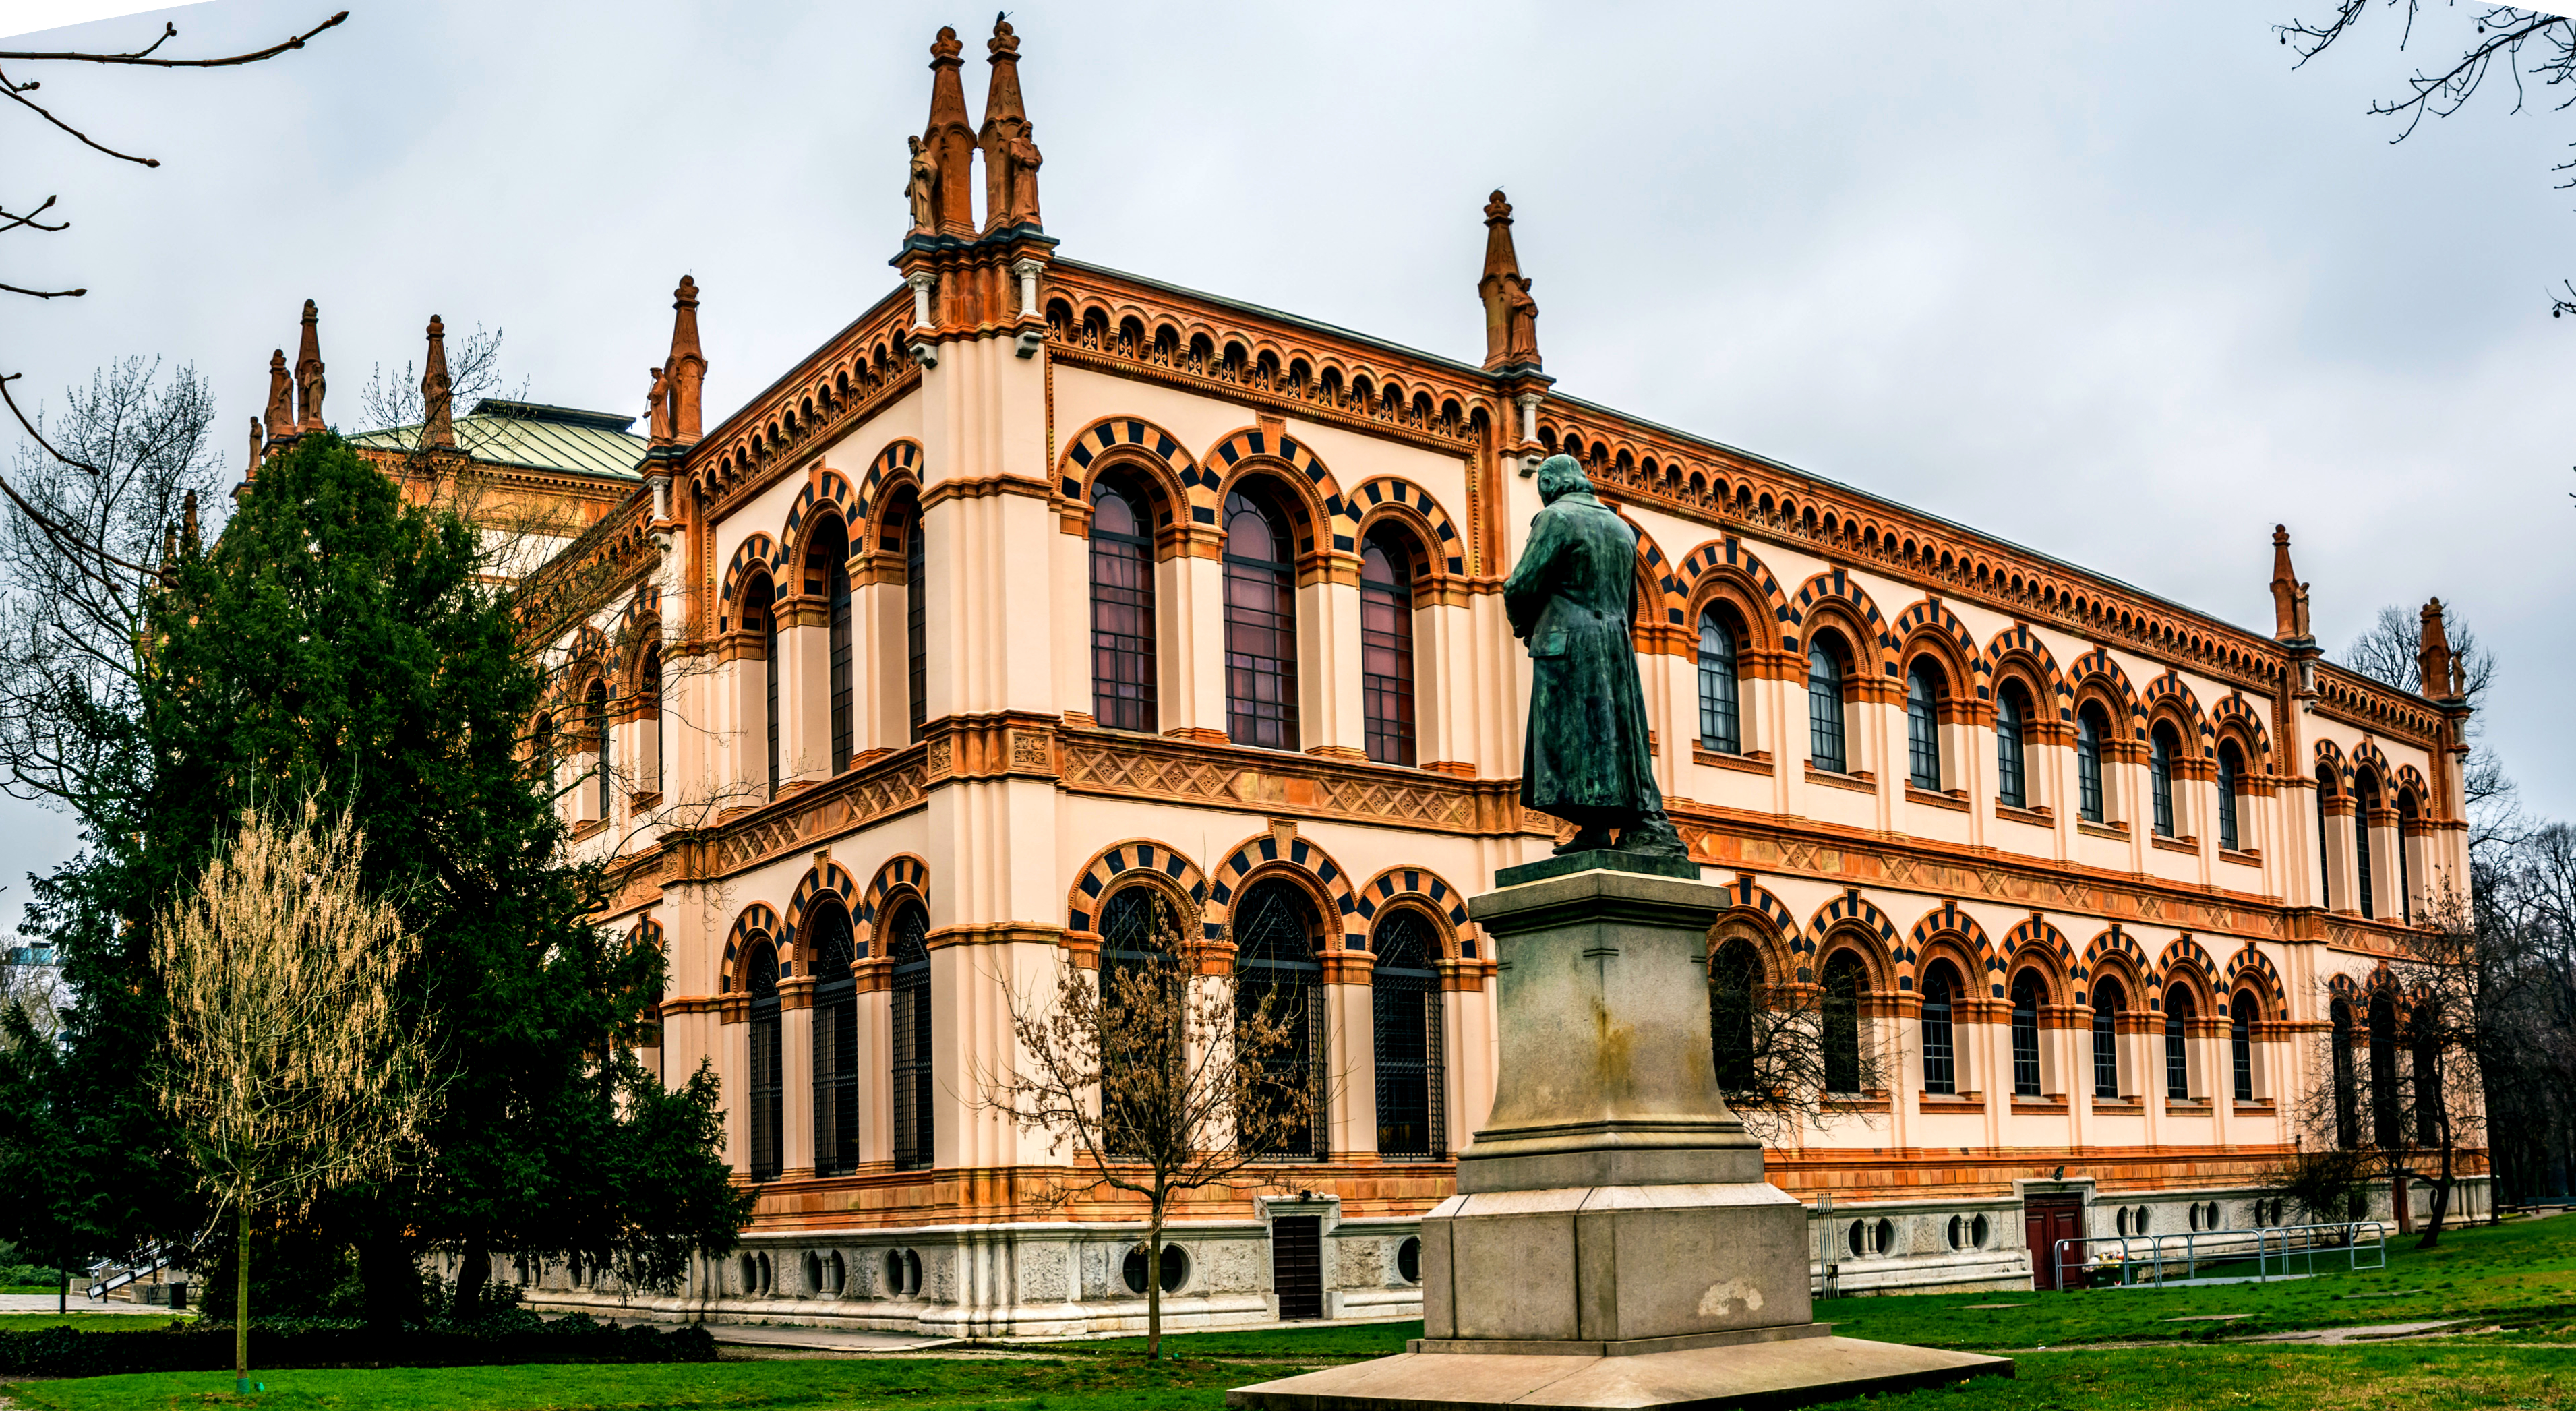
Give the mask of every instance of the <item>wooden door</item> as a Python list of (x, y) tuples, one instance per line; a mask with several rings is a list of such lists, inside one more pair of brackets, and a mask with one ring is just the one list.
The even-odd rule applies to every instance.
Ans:
[(1324, 1315), (1321, 1269), (1320, 1216), (1274, 1217), (1271, 1230), (1274, 1287), (1278, 1302), (1278, 1315), (1282, 1320), (1319, 1319)]
[[(2084, 1234), (2084, 1212), (2081, 1197), (2030, 1197), (2026, 1198), (2024, 1214), (2026, 1241), (2032, 1263), (2034, 1290), (2049, 1290), (2059, 1288), (2057, 1243), (2061, 1240), (2080, 1240)], [(2065, 1288), (2083, 1287), (2084, 1246), (2071, 1244), (2063, 1254), (2066, 1271)]]

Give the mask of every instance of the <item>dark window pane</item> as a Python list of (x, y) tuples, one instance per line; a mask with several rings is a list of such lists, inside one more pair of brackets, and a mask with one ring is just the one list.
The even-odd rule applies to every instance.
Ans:
[(2153, 828), (2157, 835), (2171, 838), (2176, 835), (2173, 801), (2173, 767), (2176, 750), (2172, 726), (2159, 724), (2151, 738), (2149, 777)]
[(1861, 1089), (1861, 1062), (1859, 996), (1866, 987), (1861, 962), (1848, 951), (1838, 953), (1826, 967), (1821, 1022), (1827, 1090), (1836, 1093), (1858, 1093)]
[(2078, 715), (2076, 755), (2080, 815), (2083, 820), (2098, 823), (2105, 821), (2102, 763), (2103, 742), (2108, 729), (2098, 706), (2087, 705)]
[(1938, 728), (1938, 690), (1928, 669), (1918, 665), (1908, 677), (1907, 705), (1910, 781), (1914, 788), (1937, 792), (1941, 787), (1941, 767)]
[(1737, 636), (1713, 607), (1702, 614), (1699, 627), (1698, 676), (1701, 744), (1708, 750), (1741, 754)]
[(2190, 992), (2178, 984), (2168, 990), (2165, 1003), (2165, 1039), (2168, 1098), (2177, 1101), (2191, 1098), (2188, 1067), (2187, 1024), (2195, 1010)]
[(1955, 1052), (1952, 1007), (1954, 988), (1948, 967), (1944, 964), (1937, 967), (1926, 980), (1920, 1028), (1924, 1068), (1924, 1090), (1929, 1093), (1951, 1094), (1956, 1092)]
[(903, 513), (889, 513), (888, 524), (904, 523), (908, 709), (909, 739), (922, 739), (927, 721), (926, 690), (926, 524), (916, 504)]
[(1413, 628), (1411, 593), (1412, 554), (1401, 541), (1391, 534), (1371, 533), (1363, 555), (1361, 582), (1361, 655), (1366, 755), (1377, 762), (1409, 766), (1416, 764)]
[(2125, 994), (2118, 985), (2104, 980), (2093, 988), (2092, 1053), (2095, 1097), (2116, 1098), (2120, 1096), (2116, 1041), (2116, 1012), (2125, 1004)]
[(1832, 772), (1846, 772), (1844, 687), (1842, 663), (1837, 655), (1821, 642), (1810, 645), (1811, 760), (1817, 769)]
[(1439, 976), (1433, 965), (1440, 949), (1432, 923), (1418, 911), (1399, 909), (1385, 913), (1373, 936), (1376, 963), (1371, 973), (1377, 1108), (1377, 1147), (1381, 1157), (1435, 1161), (1447, 1156), (1443, 1126), (1444, 1071)]
[(2240, 849), (2237, 794), (2242, 773), (2242, 756), (2233, 743), (2221, 746), (2218, 763), (2218, 816), (2221, 848), (2232, 850)]
[(1090, 553), (1091, 608), (1095, 719), (1104, 727), (1145, 732), (1158, 730), (1155, 646), (1154, 559), (1144, 519), (1125, 492), (1104, 482), (1095, 488)]
[(1228, 496), (1225, 561), (1225, 648), (1229, 738), (1237, 744), (1285, 750), (1298, 749), (1295, 578), (1283, 518), (1240, 491)]
[(2026, 972), (2015, 983), (2012, 994), (2011, 1037), (2014, 1072), (2014, 1091), (2017, 1096), (2038, 1096), (2042, 1093), (2039, 1024), (2040, 987), (2036, 977)]
[(2024, 727), (2025, 715), (2022, 692), (2015, 686), (2007, 686), (1997, 699), (1996, 726), (1998, 794), (2001, 802), (2012, 807), (2027, 807), (2024, 761)]
[(812, 1102), (815, 1165), (818, 1176), (854, 1172), (858, 1161), (858, 1106), (857, 999), (852, 971), (854, 936), (847, 908), (828, 896), (815, 907), (803, 925), (815, 977), (813, 1029)]
[[(1238, 1114), (1238, 1129), (1260, 1155), (1278, 1160), (1324, 1160), (1329, 1152), (1324, 1096), (1327, 1075), (1322, 972), (1314, 947), (1323, 927), (1315, 903), (1294, 883), (1273, 879), (1256, 883), (1241, 894), (1230, 925), (1237, 948), (1235, 962), (1238, 1021), (1250, 1018), (1265, 1007), (1272, 1021), (1287, 1024), (1291, 1041), (1264, 1061), (1261, 1080)], [(1310, 1121), (1298, 1124), (1290, 1094), (1303, 1094)]]
[(926, 949), (927, 917), (919, 903), (905, 903), (894, 916), (888, 953), (893, 962), (891, 980), (890, 1066), (893, 1090), (894, 1162), (900, 1169), (922, 1169), (931, 1166), (934, 1149), (934, 1122), (930, 967)]

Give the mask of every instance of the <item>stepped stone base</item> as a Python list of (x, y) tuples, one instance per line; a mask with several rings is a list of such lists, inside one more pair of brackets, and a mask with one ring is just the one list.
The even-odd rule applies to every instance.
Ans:
[(2013, 1374), (2009, 1359), (1829, 1336), (1805, 1337), (1619, 1356), (1417, 1352), (1319, 1371), (1230, 1391), (1226, 1404), (1241, 1411), (1522, 1411), (1718, 1411), (1722, 1408), (1771, 1411), (1858, 1396), (1943, 1386), (1977, 1376)]

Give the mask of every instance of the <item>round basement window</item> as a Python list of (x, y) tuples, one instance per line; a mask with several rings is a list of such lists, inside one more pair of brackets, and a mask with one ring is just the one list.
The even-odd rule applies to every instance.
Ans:
[(1407, 1284), (1419, 1283), (1421, 1279), (1421, 1242), (1419, 1238), (1408, 1238), (1399, 1245), (1396, 1254), (1396, 1268), (1399, 1278)]

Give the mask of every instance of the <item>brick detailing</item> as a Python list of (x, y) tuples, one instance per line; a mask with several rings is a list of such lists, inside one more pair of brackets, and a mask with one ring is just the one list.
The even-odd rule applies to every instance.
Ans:
[(1855, 891), (1847, 891), (1820, 909), (1805, 928), (1809, 953), (1821, 956), (1821, 948), (1838, 928), (1847, 935), (1857, 932), (1866, 935), (1877, 949), (1874, 956), (1864, 947), (1864, 956), (1900, 990), (1909, 990), (1913, 987), (1912, 966), (1914, 955), (1906, 949), (1893, 923)]
[(1383, 476), (1362, 483), (1344, 500), (1341, 514), (1348, 524), (1347, 532), (1337, 524), (1334, 533), (1334, 547), (1354, 552), (1365, 517), (1387, 503), (1409, 509), (1426, 521), (1436, 546), (1432, 549), (1448, 576), (1465, 576), (1465, 541), (1447, 514), (1428, 492), (1399, 477)]
[[(1790, 623), (1803, 629), (1806, 617), (1823, 601), (1838, 600), (1859, 616), (1868, 632), (1874, 635), (1879, 673), (1892, 680), (1902, 678), (1902, 669), (1896, 656), (1900, 642), (1877, 607), (1858, 582), (1839, 567), (1810, 578), (1795, 594)], [(1784, 648), (1803, 651), (1803, 634), (1784, 634)], [(1854, 642), (1855, 652), (1867, 652), (1870, 642)], [(1866, 668), (1855, 662), (1856, 673), (1867, 675)]]
[[(752, 942), (777, 937), (780, 929), (777, 914), (766, 904), (755, 902), (745, 907), (733, 923), (726, 940), (721, 963), (723, 993), (736, 994), (745, 992), (745, 982), (740, 971), (740, 963)], [(780, 973), (783, 979), (791, 973), (782, 958)]]
[(2124, 672), (2107, 648), (2097, 647), (2078, 658), (2068, 675), (2079, 693), (2088, 682), (2097, 681), (2125, 708), (2134, 739), (2143, 742), (2147, 737), (2145, 706)]
[[(2337, 796), (2348, 796), (2353, 786), (2353, 771), (2339, 747), (2332, 740), (2320, 739), (2312, 744), (2313, 764), (2327, 766), (2331, 770)], [(2312, 776), (2315, 772), (2313, 767), (2310, 772)]]
[(868, 885), (853, 913), (855, 957), (866, 957), (873, 954), (874, 922), (883, 911), (906, 895), (917, 896), (927, 908), (927, 866), (920, 858), (908, 854), (894, 856), (880, 867)]
[(1946, 937), (1969, 955), (1972, 971), (1970, 983), (1975, 983), (1974, 973), (1984, 973), (1992, 997), (2004, 995), (2005, 960), (1993, 946), (1979, 924), (1952, 899), (1945, 899), (1941, 906), (1926, 914), (1915, 924), (1900, 959), (1899, 988), (1912, 988), (1911, 980), (1921, 971), (1923, 956), (1934, 940)]
[(2151, 712), (2158, 704), (2169, 703), (2192, 730), (2201, 758), (2215, 758), (2215, 729), (2191, 689), (2177, 674), (2169, 670), (2149, 683), (2143, 695), (2143, 705)]
[[(868, 522), (886, 491), (901, 483), (918, 483), (921, 475), (921, 450), (917, 442), (907, 439), (899, 439), (888, 444), (872, 461), (855, 492), (853, 519)], [(854, 551), (862, 546), (853, 542)]]
[[(798, 959), (804, 959), (798, 939), (807, 912), (814, 903), (826, 896), (835, 897), (852, 910), (854, 928), (856, 923), (856, 909), (852, 902), (859, 892), (850, 874), (837, 864), (824, 860), (811, 868), (799, 882), (790, 900), (781, 934), (782, 951), (792, 950)], [(867, 951), (863, 940), (854, 945), (852, 958), (865, 958)]]
[[(1140, 418), (1121, 416), (1099, 419), (1069, 438), (1057, 469), (1058, 491), (1064, 499), (1088, 503), (1091, 480), (1103, 453), (1122, 447), (1155, 463), (1181, 488), (1193, 507), (1203, 502), (1196, 494), (1201, 472), (1179, 440), (1161, 427)], [(1192, 512), (1193, 521), (1214, 524), (1214, 512), (1203, 518)], [(1159, 517), (1169, 523), (1172, 510), (1164, 506)], [(1213, 505), (1214, 480), (1210, 480), (1208, 504)]]
[[(1975, 697), (1980, 700), (1990, 699), (1984, 660), (1970, 632), (1948, 607), (1929, 597), (1907, 608), (1897, 617), (1892, 634), (1900, 644), (1920, 628), (1931, 628), (1955, 646), (1974, 677)], [(1956, 689), (1965, 689), (1969, 683), (1958, 683)]]
[(2003, 671), (2007, 657), (2020, 657), (2024, 666), (2035, 669), (2042, 698), (2033, 703), (2039, 710), (2047, 710), (2053, 702), (2058, 721), (2071, 723), (2074, 717), (2073, 688), (2042, 640), (2025, 625), (2018, 623), (1991, 639), (1978, 663), (1978, 679), (1976, 687), (1980, 700), (1989, 699), (1989, 694)]
[(1772, 612), (1774, 621), (1783, 630), (1796, 619), (1786, 597), (1775, 576), (1737, 537), (1729, 535), (1700, 545), (1682, 558), (1674, 573), (1687, 598), (1693, 594), (1710, 573), (1723, 566), (1739, 570), (1759, 586)]
[[(2355, 744), (2350, 753), (2350, 766), (2355, 773), (2364, 768), (2369, 768), (2384, 787), (2393, 780), (2394, 770), (2387, 758), (2371, 740), (2363, 739)], [(2393, 804), (2393, 800), (2382, 799), (2384, 803)]]
[[(2190, 979), (2199, 980), (2201, 989), (2214, 995), (2221, 972), (2208, 952), (2186, 933), (2177, 937), (2166, 945), (2159, 959), (2154, 990), (2149, 997), (2149, 1009), (2160, 1009), (2164, 991), (2170, 984)], [(2218, 1012), (2224, 1012), (2220, 1002)]]
[(2419, 821), (2429, 816), (2432, 805), (2432, 796), (2428, 785), (2422, 775), (2412, 764), (2401, 766), (2394, 773), (2396, 792), (2413, 795), (2417, 805)]
[(1732, 908), (1756, 911), (1775, 934), (1777, 944), (1790, 958), (1808, 957), (1795, 963), (1795, 980), (1803, 985), (1817, 982), (1813, 958), (1817, 949), (1816, 937), (1803, 932), (1792, 912), (1774, 895), (1757, 883), (1750, 874), (1738, 874), (1726, 887), (1733, 897)]
[[(1220, 491), (1225, 479), (1249, 460), (1262, 459), (1286, 465), (1321, 503), (1327, 524), (1345, 515), (1345, 500), (1337, 480), (1307, 445), (1284, 433), (1273, 433), (1257, 427), (1238, 431), (1220, 440), (1202, 459), (1194, 481), (1187, 473), (1182, 478), (1190, 498), (1192, 520), (1197, 523), (1212, 525), (1219, 523)], [(1332, 535), (1331, 549), (1346, 553), (1354, 551), (1346, 536)], [(1318, 546), (1309, 542), (1299, 546), (1301, 552), (1313, 552)]]
[[(1081, 933), (1094, 932), (1099, 909), (1118, 878), (1131, 872), (1157, 873), (1188, 896), (1193, 906), (1204, 908), (1210, 891), (1205, 874), (1183, 854), (1160, 842), (1133, 838), (1103, 849), (1084, 866), (1067, 895), (1067, 931)], [(1187, 918), (1181, 918), (1186, 933)]]
[(2217, 702), (2211, 711), (2214, 729), (2222, 729), (2232, 723), (2239, 726), (2249, 734), (2254, 746), (2254, 756), (2245, 762), (2250, 772), (2269, 774), (2272, 770), (2271, 749), (2264, 720), (2268, 704), (2258, 705), (2235, 692)]
[(2287, 1014), (2286, 989), (2272, 961), (2249, 942), (2231, 958), (2226, 971), (2226, 990), (2221, 1000), (2221, 1012), (2226, 1013), (2234, 995), (2240, 988), (2252, 987), (2269, 1012), (2277, 1018)]
[[(2107, 967), (2115, 971), (2121, 968), (2116, 962), (2124, 960), (2136, 983), (2135, 988), (2152, 992), (2156, 987), (2156, 969), (2134, 938), (2126, 934), (2116, 922), (2089, 943), (2083, 952), (2081, 973), (2089, 981), (2102, 975)], [(2078, 1002), (2090, 1004), (2089, 994), (2079, 993)], [(2132, 998), (2146, 998), (2151, 996), (2141, 995)]]
[(1428, 869), (1409, 867), (1389, 868), (1357, 890), (1357, 914), (1364, 928), (1373, 923), (1379, 911), (1392, 901), (1411, 900), (1446, 921), (1442, 930), (1450, 958), (1479, 959), (1482, 948), (1480, 931), (1468, 918), (1465, 895)]
[(2000, 948), (2000, 955), (2007, 970), (2016, 963), (2039, 960), (2042, 970), (2053, 969), (2065, 976), (2074, 989), (2074, 1003), (2086, 1003), (2082, 987), (2087, 977), (2087, 971), (2068, 939), (2044, 919), (2034, 916), (2015, 925), (2007, 934)]
[(1238, 845), (1215, 870), (1202, 918), (1204, 939), (1215, 941), (1229, 940), (1227, 925), (1234, 899), (1252, 872), (1283, 866), (1298, 873), (1324, 900), (1328, 924), (1341, 930), (1343, 950), (1365, 950), (1365, 937), (1357, 897), (1346, 875), (1320, 847), (1302, 838), (1265, 833)]
[[(770, 573), (775, 588), (778, 570), (783, 566), (783, 557), (773, 539), (768, 534), (756, 532), (745, 538), (731, 556), (721, 581), (720, 604), (732, 605), (751, 577), (759, 573)], [(732, 625), (732, 618), (720, 614), (718, 625), (722, 631)]]
[(855, 499), (849, 480), (839, 472), (818, 466), (809, 469), (806, 483), (800, 490), (787, 515), (779, 540), (782, 544), (799, 544), (804, 531), (822, 507), (829, 506), (840, 510), (845, 525), (852, 520)]

